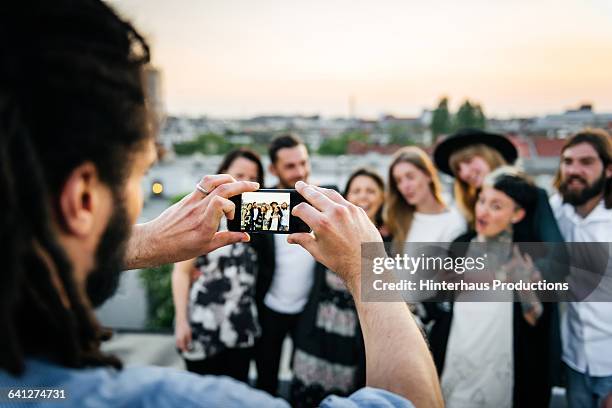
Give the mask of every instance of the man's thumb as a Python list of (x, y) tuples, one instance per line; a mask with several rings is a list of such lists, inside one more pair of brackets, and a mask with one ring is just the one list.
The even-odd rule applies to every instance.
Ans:
[(297, 244), (301, 246), (305, 249), (314, 257), (319, 261), (318, 256), (319, 253), (316, 240), (314, 236), (310, 233), (295, 233), (288, 236), (287, 242), (291, 244)]
[(210, 247), (209, 251), (228, 245), (235, 243), (242, 242), (248, 242), (250, 239), (249, 235), (243, 232), (222, 231), (215, 233), (210, 243)]

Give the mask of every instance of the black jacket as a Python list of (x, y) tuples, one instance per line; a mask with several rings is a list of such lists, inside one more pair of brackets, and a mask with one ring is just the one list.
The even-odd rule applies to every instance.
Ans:
[(274, 236), (270, 234), (251, 234), (251, 243), (258, 256), (258, 269), (255, 292), (255, 297), (258, 308), (260, 308), (263, 304), (263, 300), (271, 285), (275, 267), (275, 249)]

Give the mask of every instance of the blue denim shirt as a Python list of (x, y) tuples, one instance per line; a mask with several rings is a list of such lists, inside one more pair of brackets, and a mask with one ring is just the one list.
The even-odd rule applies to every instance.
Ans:
[[(26, 370), (21, 377), (14, 377), (0, 369), (0, 407), (24, 407), (24, 401), (18, 399), (8, 400), (7, 393), (13, 387), (23, 389), (55, 389), (64, 390), (66, 399), (52, 400), (38, 399), (39, 404), (26, 404), (30, 407), (45, 407), (66, 408), (70, 407), (89, 408), (107, 407), (120, 408), (178, 407), (182, 408), (197, 407), (255, 407), (259, 408), (276, 407), (290, 407), (287, 402), (227, 377), (201, 376), (180, 370), (149, 366), (132, 366), (119, 370), (103, 368), (71, 369), (40, 360), (28, 359), (26, 363)], [(364, 387), (347, 398), (330, 396), (321, 403), (321, 407), (336, 408), (375, 407), (414, 407), (411, 403), (402, 397), (384, 390)]]

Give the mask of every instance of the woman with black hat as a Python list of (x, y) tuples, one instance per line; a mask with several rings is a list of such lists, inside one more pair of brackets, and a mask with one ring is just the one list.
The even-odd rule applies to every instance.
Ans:
[[(484, 179), (489, 173), (501, 166), (514, 164), (518, 156), (518, 152), (512, 142), (502, 135), (487, 132), (477, 129), (466, 128), (452, 134), (437, 145), (433, 153), (434, 161), (439, 170), (455, 178), (454, 192), (457, 205), (467, 219), (469, 225), (473, 227), (475, 218), (474, 214), (476, 200)], [(556, 222), (545, 190), (538, 188), (538, 196), (533, 213), (523, 219), (515, 228), (515, 234), (519, 241), (526, 241), (530, 238), (538, 242), (563, 242), (563, 238)]]

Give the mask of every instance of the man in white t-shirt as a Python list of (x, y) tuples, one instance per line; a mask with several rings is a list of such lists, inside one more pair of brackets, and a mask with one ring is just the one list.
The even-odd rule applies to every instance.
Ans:
[[(256, 293), (259, 317), (262, 334), (256, 346), (257, 380), (257, 387), (275, 396), (278, 388), (278, 373), (283, 343), (287, 334), (293, 334), (300, 315), (309, 298), (314, 278), (314, 270), (317, 264), (313, 257), (301, 246), (288, 244), (286, 234), (275, 234), (275, 235), (254, 237), (254, 245), (266, 245), (265, 250), (257, 249), (261, 258)], [(271, 161), (269, 171), (279, 179), (276, 188), (293, 189), (298, 181), (307, 182), (310, 174), (310, 165), (308, 152), (305, 145), (298, 137), (291, 135), (284, 135), (276, 138), (270, 143), (269, 152)], [(287, 209), (287, 222), (289, 214)]]
[[(551, 197), (551, 204), (562, 234), (567, 242), (601, 242), (610, 244), (612, 240), (612, 143), (611, 136), (603, 130), (586, 130), (572, 137), (563, 148), (560, 166), (555, 182), (560, 194)], [(572, 408), (599, 408), (606, 397), (612, 393), (612, 302), (601, 302), (602, 295), (612, 300), (612, 293), (610, 287), (612, 276), (612, 258), (608, 259), (606, 271), (596, 290), (599, 299), (593, 299), (594, 292), (585, 301), (568, 303), (562, 327), (563, 349), (562, 358), (566, 365), (568, 406)]]

